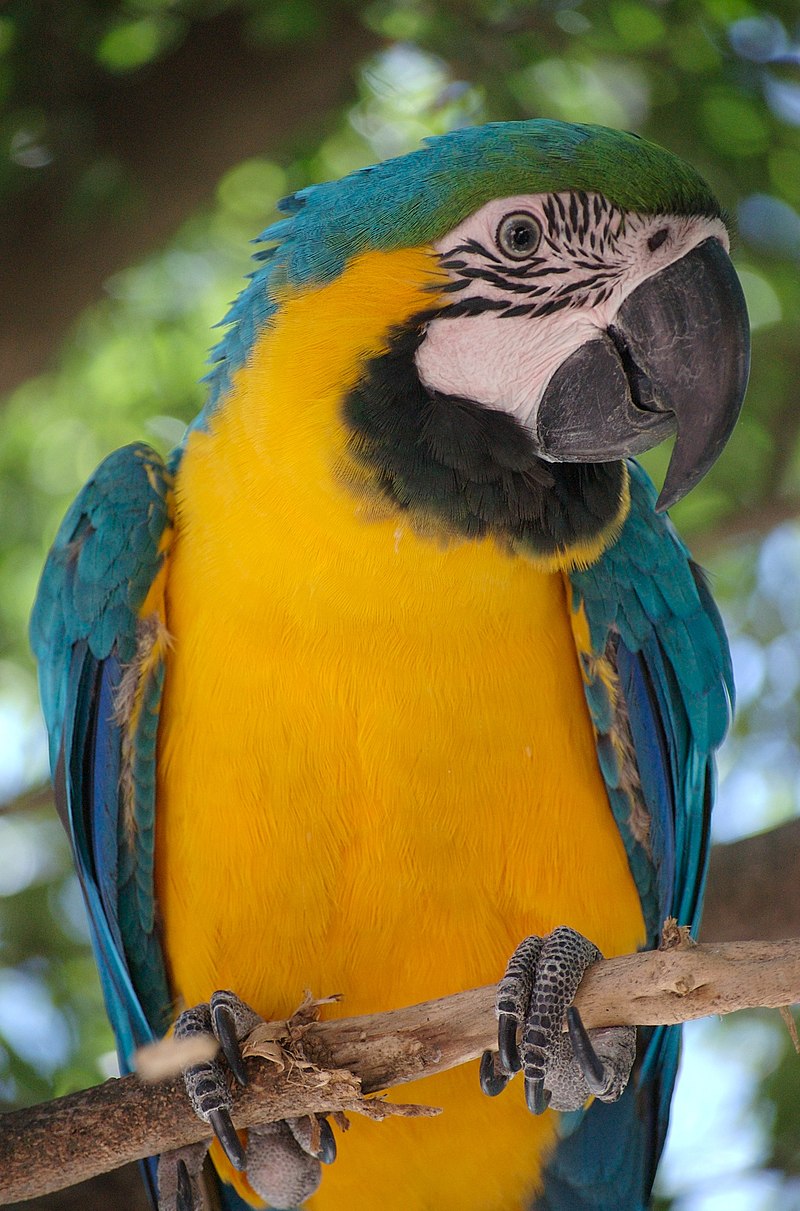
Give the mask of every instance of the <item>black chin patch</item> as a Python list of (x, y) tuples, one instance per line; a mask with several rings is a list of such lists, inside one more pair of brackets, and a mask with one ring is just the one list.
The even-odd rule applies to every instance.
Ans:
[(547, 462), (537, 457), (526, 429), (513, 417), (470, 400), (429, 390), (420, 382), (413, 356), (426, 334), (420, 323), (393, 332), (386, 352), (366, 363), (361, 379), (345, 399), (342, 416), (350, 433), (350, 452), (357, 461), (371, 470), (376, 489), (399, 510), (410, 512), (427, 527), (433, 522), (449, 536), (476, 538), (491, 536), (545, 557), (595, 539), (618, 515), (624, 478), (622, 463), (564, 464)]

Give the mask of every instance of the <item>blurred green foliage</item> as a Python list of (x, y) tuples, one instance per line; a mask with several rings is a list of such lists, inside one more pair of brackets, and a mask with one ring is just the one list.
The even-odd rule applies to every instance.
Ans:
[(0, 976), (0, 1096), (6, 1104), (35, 1102), (92, 1084), (113, 1071), (113, 1038), (106, 1021), (87, 931), (80, 889), (72, 867), (67, 838), (51, 809), (0, 816), (0, 850), (4, 855), (0, 873), (2, 966)]
[[(677, 525), (701, 548), (731, 631), (741, 701), (736, 726), (723, 758), (718, 834), (730, 838), (796, 814), (800, 781), (800, 532), (793, 521), (800, 496), (800, 214), (800, 14), (795, 0), (525, 0), (375, 0), (358, 6), (311, 0), (64, 0), (59, 4), (11, 2), (0, 13), (0, 204), (25, 205), (26, 192), (47, 180), (61, 194), (66, 226), (135, 206), (136, 181), (98, 152), (94, 133), (108, 96), (136, 73), (159, 70), (195, 25), (225, 14), (247, 45), (288, 43), (309, 47), (309, 72), (337, 15), (352, 7), (386, 42), (385, 50), (364, 65), (353, 100), (328, 126), (318, 144), (287, 135), (281, 163), (258, 157), (230, 168), (204, 211), (189, 216), (167, 248), (109, 280), (105, 297), (81, 316), (54, 370), (19, 387), (0, 412), (0, 723), (5, 742), (0, 763), (0, 798), (44, 777), (44, 752), (24, 629), (41, 563), (64, 507), (96, 463), (113, 447), (142, 436), (166, 450), (202, 402), (203, 350), (248, 270), (247, 242), (270, 221), (277, 198), (295, 188), (410, 149), (428, 134), (476, 121), (537, 116), (606, 123), (636, 130), (684, 155), (707, 176), (732, 217), (735, 255), (754, 323), (753, 374), (745, 414), (721, 462), (674, 514)], [(30, 1102), (99, 1079), (111, 1049), (65, 841), (49, 812), (25, 810), (0, 815), (0, 1099)], [(724, 1206), (796, 1208), (800, 1139), (800, 1068), (777, 1030), (765, 1024), (771, 1043), (754, 1049), (765, 1075), (740, 1076), (750, 1103), (750, 1154), (763, 1185), (738, 1182), (748, 1201)], [(678, 1165), (664, 1177), (682, 1211), (718, 1206), (687, 1187)], [(736, 1027), (701, 1035), (721, 1065)], [(669, 452), (658, 450), (646, 459), (654, 476), (662, 476)]]

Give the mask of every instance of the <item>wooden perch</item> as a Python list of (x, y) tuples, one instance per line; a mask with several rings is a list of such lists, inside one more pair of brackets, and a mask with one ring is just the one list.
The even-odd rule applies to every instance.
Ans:
[[(280, 1063), (248, 1059), (249, 1087), (236, 1093), (233, 1117), (238, 1127), (316, 1112), (356, 1112), (380, 1119), (393, 1114), (432, 1113), (431, 1109), (399, 1106), (363, 1095), (431, 1075), (477, 1058), (495, 1042), (494, 986), (487, 986), (408, 1008), (362, 1017), (314, 1022), (291, 1034), (285, 1023), (272, 1034), (284, 1040), (285, 1051), (271, 1049)], [(178, 1076), (152, 1085), (132, 1076), (0, 1117), (0, 1194), (3, 1204), (58, 1190), (131, 1161), (204, 1139), (211, 1133), (192, 1113)], [(586, 974), (575, 999), (587, 1026), (671, 1024), (705, 1016), (756, 1007), (778, 1008), (800, 1001), (800, 940), (694, 945), (675, 929), (670, 948), (598, 962)], [(513, 1086), (504, 1096), (522, 1096)]]

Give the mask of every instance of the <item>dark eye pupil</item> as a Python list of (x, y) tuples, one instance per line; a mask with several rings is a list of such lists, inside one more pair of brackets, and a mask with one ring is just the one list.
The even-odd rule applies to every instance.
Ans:
[(534, 234), (529, 225), (525, 224), (519, 224), (513, 227), (509, 235), (509, 244), (517, 251), (526, 251), (533, 242)]

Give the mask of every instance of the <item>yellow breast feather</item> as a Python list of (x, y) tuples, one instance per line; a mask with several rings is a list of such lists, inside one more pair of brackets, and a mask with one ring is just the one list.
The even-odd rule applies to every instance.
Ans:
[[(207, 429), (192, 432), (176, 480), (177, 512), (167, 591), (169, 649), (159, 742), (156, 878), (171, 980), (177, 998), (189, 1005), (229, 986), (265, 1016), (285, 1017), (304, 992), (344, 994), (338, 1012), (349, 1014), (392, 1008), (496, 980), (515, 944), (527, 934), (570, 923), (610, 955), (632, 950), (645, 939), (640, 905), (599, 771), (562, 576), (509, 553), (491, 539), (442, 542), (419, 532), (401, 513), (377, 508), (369, 476), (352, 473), (340, 407), (365, 358), (381, 352), (391, 328), (430, 306), (439, 275), (430, 251), (416, 249), (360, 256), (334, 283), (285, 297)], [(537, 1185), (541, 1151), (554, 1138), (552, 1115), (533, 1120), (515, 1087), (496, 1102), (483, 1097), (472, 1069), (441, 1075), (402, 1094), (445, 1107), (440, 1119), (353, 1124), (310, 1207), (330, 1211), (372, 1203), (383, 1211), (521, 1211)]]

